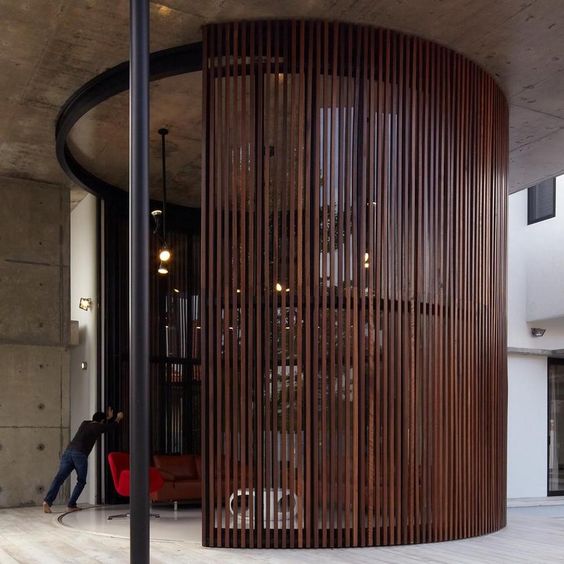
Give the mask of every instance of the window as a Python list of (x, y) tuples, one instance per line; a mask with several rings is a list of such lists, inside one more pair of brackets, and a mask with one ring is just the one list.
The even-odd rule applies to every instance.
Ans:
[(548, 358), (548, 495), (564, 495), (564, 360), (560, 359)]
[(555, 178), (551, 178), (540, 183), (528, 189), (528, 225), (543, 221), (555, 217), (555, 209), (556, 205), (555, 198)]

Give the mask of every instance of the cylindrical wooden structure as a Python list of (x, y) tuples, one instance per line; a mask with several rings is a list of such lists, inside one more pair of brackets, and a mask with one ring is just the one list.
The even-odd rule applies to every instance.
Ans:
[(506, 437), (506, 358), (505, 289), (508, 110), (504, 96), (492, 78), (465, 57), (428, 41), (386, 30), (349, 24), (312, 21), (257, 21), (208, 25), (204, 29), (202, 232), (203, 476), (203, 544), (227, 547), (347, 547), (427, 542), (481, 535), (505, 525)]

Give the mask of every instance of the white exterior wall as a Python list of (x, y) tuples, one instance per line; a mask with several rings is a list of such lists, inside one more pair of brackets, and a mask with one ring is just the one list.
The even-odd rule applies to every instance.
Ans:
[[(96, 198), (88, 194), (71, 213), (71, 256), (70, 260), (71, 270), (70, 284), (71, 294), (71, 319), (79, 321), (79, 345), (71, 348), (70, 377), (71, 412), (71, 437), (75, 433), (83, 420), (90, 419), (96, 410), (97, 336), (97, 322), (98, 308), (96, 258), (97, 252), (96, 229)], [(87, 484), (79, 499), (79, 503), (95, 503), (95, 462), (96, 454), (95, 449), (90, 454)], [(81, 297), (93, 299), (93, 308), (87, 312), (78, 308)], [(71, 485), (71, 489), (76, 484), (76, 476), (73, 471)], [(87, 363), (87, 369), (83, 370), (81, 366), (82, 361)]]
[[(508, 216), (508, 347), (555, 349), (564, 348), (564, 176), (557, 179), (556, 217), (531, 225), (527, 225), (527, 190), (513, 194), (509, 197)], [(543, 338), (533, 338), (529, 330), (534, 326), (548, 329)]]
[[(533, 225), (527, 225), (527, 190), (509, 196), (508, 215), (508, 346), (512, 348), (553, 350), (564, 349), (564, 176), (557, 179), (556, 217)], [(547, 493), (547, 356), (508, 355), (508, 498), (525, 497), (545, 497)], [(547, 333), (541, 338), (534, 338), (531, 334), (531, 327), (545, 328)]]
[[(564, 176), (559, 176), (556, 182), (556, 217), (527, 227), (527, 237), (530, 242), (530, 248), (527, 258), (527, 319), (530, 321), (552, 319), (564, 316)], [(564, 326), (562, 319), (559, 325)], [(526, 196), (526, 191), (522, 193)]]
[(508, 498), (543, 497), (547, 495), (547, 358), (510, 354), (508, 360), (508, 470), (507, 493)]

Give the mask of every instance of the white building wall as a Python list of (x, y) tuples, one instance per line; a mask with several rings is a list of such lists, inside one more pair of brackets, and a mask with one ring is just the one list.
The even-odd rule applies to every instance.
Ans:
[[(509, 197), (508, 216), (508, 347), (551, 349), (564, 348), (564, 176), (557, 178), (556, 217), (531, 225), (527, 225), (527, 190), (513, 194)], [(543, 338), (532, 338), (530, 330), (534, 326), (548, 329)]]
[(547, 358), (510, 354), (508, 360), (508, 469), (507, 492), (508, 498), (543, 497), (547, 495)]
[[(559, 176), (556, 181), (556, 217), (528, 226), (526, 230), (529, 243), (529, 250), (527, 258), (527, 321), (552, 319), (564, 316), (564, 176)], [(523, 194), (526, 200), (526, 190)]]
[[(547, 350), (564, 349), (564, 176), (557, 180), (556, 217), (533, 225), (527, 225), (527, 190), (509, 196), (508, 215), (508, 348)], [(547, 355), (508, 354), (508, 498), (525, 497), (543, 497), (547, 495)], [(545, 328), (547, 333), (541, 338), (534, 338), (531, 334), (531, 327)]]
[[(71, 213), (71, 256), (70, 260), (71, 270), (70, 284), (71, 294), (71, 319), (79, 321), (79, 345), (71, 348), (70, 377), (71, 411), (71, 437), (75, 433), (83, 420), (90, 419), (96, 410), (97, 338), (97, 324), (98, 306), (96, 260), (97, 253), (96, 228), (96, 198), (88, 194)], [(95, 503), (96, 487), (95, 483), (96, 453), (94, 449), (89, 458), (89, 464), (87, 485), (79, 499), (79, 503)], [(78, 308), (81, 297), (93, 299), (93, 308), (87, 312)], [(72, 474), (71, 489), (76, 484), (76, 474)], [(86, 370), (81, 367), (82, 361), (87, 363)]]

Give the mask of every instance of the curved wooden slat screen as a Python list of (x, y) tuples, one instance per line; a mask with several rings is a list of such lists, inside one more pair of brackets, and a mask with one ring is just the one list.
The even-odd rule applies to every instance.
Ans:
[(505, 323), (506, 190), (508, 112), (505, 98), (493, 79), (466, 58), (430, 42), (385, 30), (347, 24), (310, 21), (267, 21), (217, 24), (204, 27), (204, 118), (202, 209), (203, 451), (203, 544), (230, 547), (341, 547), (426, 542), (480, 535), (505, 525), (506, 330)]

